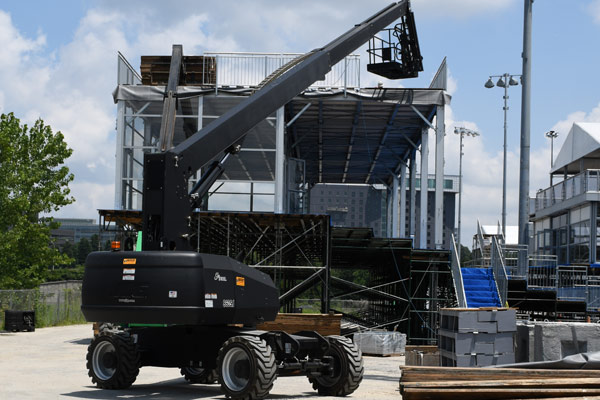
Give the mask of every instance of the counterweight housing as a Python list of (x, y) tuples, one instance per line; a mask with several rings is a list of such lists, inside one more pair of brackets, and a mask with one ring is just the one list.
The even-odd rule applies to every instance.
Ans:
[(82, 292), (82, 311), (87, 320), (118, 323), (212, 325), (236, 324), (255, 325), (261, 322), (274, 320), (279, 307), (278, 292), (272, 280), (268, 275), (225, 256), (183, 251), (158, 251), (126, 252), (94, 252), (87, 257)]

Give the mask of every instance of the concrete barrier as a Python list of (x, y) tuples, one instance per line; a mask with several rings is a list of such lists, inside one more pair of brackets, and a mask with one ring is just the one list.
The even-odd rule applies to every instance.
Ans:
[(517, 329), (516, 352), (516, 362), (550, 361), (558, 360), (570, 355), (586, 352), (600, 351), (600, 324), (594, 323), (568, 322), (539, 322), (528, 321), (526, 322), (519, 322)]

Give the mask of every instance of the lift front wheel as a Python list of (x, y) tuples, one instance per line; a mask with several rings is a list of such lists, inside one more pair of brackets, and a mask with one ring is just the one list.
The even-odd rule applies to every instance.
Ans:
[(276, 378), (277, 367), (272, 349), (265, 341), (257, 337), (245, 336), (235, 336), (225, 342), (219, 351), (217, 369), (221, 388), (227, 396), (234, 400), (251, 400), (264, 398), (270, 391)]
[(362, 356), (360, 351), (353, 341), (345, 337), (332, 335), (327, 337), (331, 346), (325, 355), (333, 357), (333, 374), (329, 376), (309, 376), (309, 380), (312, 384), (314, 389), (318, 391), (319, 395), (326, 396), (345, 396), (352, 393), (358, 388), (363, 377), (364, 370)]
[(101, 335), (94, 339), (88, 348), (87, 359), (87, 363), (88, 375), (92, 378), (92, 382), (102, 389), (124, 389), (130, 387), (135, 380), (139, 372), (139, 354), (133, 341), (128, 335), (118, 334), (111, 334), (107, 335)]

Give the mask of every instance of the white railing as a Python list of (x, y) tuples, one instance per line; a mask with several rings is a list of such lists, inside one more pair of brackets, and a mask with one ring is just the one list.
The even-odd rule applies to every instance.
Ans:
[(582, 172), (552, 186), (544, 190), (541, 190), (536, 194), (535, 209), (537, 211), (550, 207), (558, 203), (588, 192), (600, 192), (600, 170), (595, 170), (591, 169)]
[(451, 272), (454, 283), (456, 296), (457, 300), (457, 304), (459, 308), (467, 308), (466, 296), (463, 283), (463, 280), (460, 262), (458, 255), (456, 243), (455, 239), (454, 234), (451, 234), (452, 244), (452, 249)]
[(600, 311), (600, 278), (596, 276), (592, 277), (588, 277), (587, 290), (587, 309), (590, 311)]
[[(272, 73), (284, 65), (302, 54), (292, 53), (235, 53), (205, 52), (205, 57), (214, 57), (216, 64), (216, 87), (238, 86), (249, 87), (256, 86)], [(360, 55), (349, 55), (345, 59), (334, 65), (324, 79), (317, 81), (309, 87), (314, 88), (320, 88), (324, 87), (345, 89), (350, 88), (360, 88)]]
[(516, 245), (512, 244), (510, 245), (501, 245), (504, 258), (505, 267), (509, 277), (509, 279), (526, 279), (527, 272), (526, 269), (522, 272), (519, 268), (519, 260), (523, 257), (527, 257), (528, 247), (527, 245)]
[(588, 275), (587, 266), (561, 266), (563, 265), (557, 267), (556, 272), (557, 270), (557, 298), (561, 300), (567, 300), (586, 301), (588, 297)]
[(477, 232), (475, 236), (473, 248), (473, 265), (479, 267), (490, 267), (490, 248), (491, 242), (486, 243), (486, 240), (483, 235), (483, 231), (479, 220), (477, 220)]
[(528, 285), (534, 288), (544, 289), (545, 288), (556, 288), (557, 255), (542, 255), (536, 254), (529, 256), (529, 261), (527, 275)]
[(530, 265), (528, 270), (527, 281), (528, 288), (535, 289), (556, 289), (556, 265), (547, 264), (545, 265)]
[(508, 277), (504, 263), (504, 258), (499, 244), (496, 236), (492, 236), (491, 255), (491, 265), (496, 284), (501, 306), (505, 306), (507, 302), (508, 281)]
[(499, 243), (500, 245), (504, 245), (505, 243), (505, 233), (499, 220), (497, 223), (497, 230), (499, 239)]

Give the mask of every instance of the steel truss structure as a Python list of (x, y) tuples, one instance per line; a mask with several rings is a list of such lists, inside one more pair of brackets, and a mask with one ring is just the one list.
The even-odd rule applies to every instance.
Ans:
[[(318, 297), (318, 309), (323, 313), (334, 312), (344, 314), (344, 332), (367, 328), (395, 329), (407, 333), (412, 344), (435, 344), (438, 309), (456, 304), (447, 251), (414, 249), (410, 239), (375, 238), (370, 228), (340, 228), (330, 226), (330, 215), (220, 212), (201, 211), (194, 213), (191, 224), (195, 228), (194, 241), (198, 252), (229, 256), (269, 274), (279, 288), (281, 312), (298, 312), (304, 299)], [(132, 236), (141, 225), (141, 213), (136, 211), (100, 210), (100, 228), (105, 229), (115, 224), (123, 241)], [(363, 307), (351, 309), (341, 306), (341, 299), (363, 303)], [(355, 283), (357, 277), (363, 280)]]

